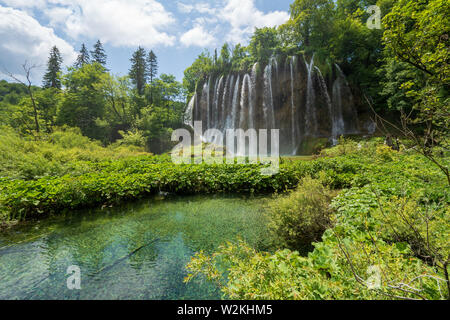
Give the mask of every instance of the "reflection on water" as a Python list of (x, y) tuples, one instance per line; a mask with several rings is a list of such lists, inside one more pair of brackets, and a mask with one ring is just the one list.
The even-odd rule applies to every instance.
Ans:
[[(219, 299), (221, 295), (217, 287), (200, 279), (188, 284), (182, 283), (186, 274), (185, 266), (193, 254), (200, 250), (211, 252), (224, 242), (240, 237), (261, 250), (267, 247), (266, 221), (261, 209), (264, 201), (261, 197), (248, 199), (224, 196), (215, 198), (197, 197), (187, 197), (161, 200), (151, 199), (113, 209), (77, 212), (12, 229), (0, 235), (0, 299)], [(66, 284), (66, 269), (74, 264), (81, 268), (81, 290), (68, 290)]]

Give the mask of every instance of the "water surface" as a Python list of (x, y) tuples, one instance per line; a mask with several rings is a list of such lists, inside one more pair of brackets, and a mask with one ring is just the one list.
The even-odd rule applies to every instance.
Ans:
[[(262, 211), (264, 199), (220, 196), (221, 197), (184, 197), (168, 199), (150, 199), (116, 208), (76, 212), (17, 227), (0, 234), (0, 299), (221, 299), (221, 294), (217, 287), (201, 279), (186, 284), (182, 281), (186, 275), (185, 265), (195, 253), (201, 250), (211, 253), (221, 244), (241, 237), (254, 247), (265, 249), (268, 244), (266, 220)], [(73, 264), (81, 268), (81, 290), (68, 290), (66, 269)]]

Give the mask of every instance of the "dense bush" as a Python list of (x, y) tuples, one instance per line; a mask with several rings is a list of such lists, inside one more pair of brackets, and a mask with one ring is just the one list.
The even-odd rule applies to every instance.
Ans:
[(110, 165), (103, 163), (103, 171), (86, 173), (78, 176), (48, 177), (32, 181), (2, 179), (0, 183), (1, 192), (0, 205), (1, 209), (10, 213), (11, 218), (21, 218), (35, 216), (46, 213), (53, 213), (67, 208), (72, 209), (134, 199), (162, 191), (176, 194), (217, 193), (224, 192), (233, 193), (263, 193), (284, 191), (288, 188), (293, 188), (298, 182), (294, 173), (282, 168), (280, 174), (273, 176), (264, 176), (260, 174), (261, 166), (257, 165), (184, 165), (176, 166), (171, 163), (163, 162), (159, 163), (152, 157), (141, 157), (131, 161), (117, 162)]
[(312, 247), (312, 243), (320, 240), (326, 229), (330, 227), (331, 222), (330, 219), (331, 213), (330, 206), (333, 195), (329, 189), (323, 186), (319, 180), (313, 180), (308, 176), (301, 180), (297, 189), (286, 196), (282, 196), (270, 203), (268, 210), (271, 220), (270, 226), (279, 247), (288, 248), (305, 252), (309, 251)]
[(44, 134), (37, 140), (30, 137), (26, 138), (20, 136), (13, 130), (7, 127), (0, 127), (0, 177), (29, 180), (38, 179), (45, 176), (61, 176), (66, 174), (77, 175), (92, 171), (95, 167), (91, 164), (107, 160), (119, 159), (137, 155), (144, 154), (143, 149), (135, 147), (126, 146), (113, 146), (106, 148), (102, 147), (99, 142), (93, 141), (86, 137), (82, 136), (79, 129), (69, 128), (62, 128), (50, 134)]
[[(398, 219), (397, 213), (385, 209), (385, 213), (392, 218), (385, 220), (378, 217), (377, 212), (381, 207), (377, 202), (377, 196), (368, 185), (357, 192), (348, 190), (333, 201), (335, 226), (325, 232), (320, 242), (313, 243), (314, 249), (307, 257), (302, 257), (298, 252), (285, 249), (274, 253), (258, 252), (243, 242), (225, 244), (215, 253), (209, 256), (201, 252), (196, 255), (188, 266), (190, 273), (185, 281), (189, 281), (201, 272), (220, 286), (225, 298), (238, 299), (410, 299), (447, 299), (449, 294), (446, 284), (446, 278), (442, 263), (448, 259), (448, 208), (446, 214), (430, 209), (429, 214), (435, 217), (436, 223), (428, 225), (428, 235), (421, 239), (417, 236), (397, 238), (398, 234), (392, 230), (404, 231), (403, 235), (411, 235), (411, 230), (406, 225), (412, 221)], [(437, 255), (432, 259), (424, 259), (423, 245), (429, 244)], [(416, 202), (411, 207), (420, 206)]]
[[(291, 163), (297, 174), (310, 174), (321, 182), (334, 188), (346, 187), (331, 202), (333, 226), (325, 231), (321, 239), (313, 243), (314, 250), (305, 258), (295, 251), (283, 249), (291, 243), (284, 240), (276, 253), (258, 252), (241, 242), (225, 244), (218, 252), (208, 256), (202, 253), (197, 254), (188, 266), (191, 274), (187, 277), (187, 281), (201, 273), (220, 285), (225, 297), (235, 299), (447, 299), (450, 294), (448, 283), (448, 237), (450, 193), (445, 177), (439, 169), (423, 158), (408, 151), (397, 152), (385, 147), (379, 142), (374, 142), (345, 145), (327, 151), (328, 156), (306, 163)], [(283, 226), (279, 235), (282, 240), (290, 236), (301, 241), (298, 224), (292, 223), (291, 217), (300, 217), (300, 212), (288, 209), (296, 206), (295, 192), (283, 199), (289, 206), (279, 200), (272, 204), (273, 209), (279, 203), (283, 214), (272, 216), (275, 225)], [(443, 163), (449, 158), (442, 158)]]
[[(217, 284), (221, 287), (225, 298), (230, 299), (257, 300), (302, 300), (391, 299), (397, 297), (394, 285), (404, 282), (414, 286), (418, 284), (420, 289), (425, 290), (423, 294), (426, 298), (433, 299), (445, 298), (440, 295), (439, 286), (431, 276), (435, 274), (432, 268), (426, 265), (416, 258), (411, 258), (405, 250), (401, 251), (396, 247), (377, 240), (376, 250), (372, 245), (371, 250), (360, 250), (367, 244), (355, 239), (344, 239), (352, 258), (352, 263), (360, 270), (364, 270), (359, 275), (361, 282), (356, 281), (350, 265), (340, 250), (335, 237), (330, 229), (325, 235), (322, 243), (316, 243), (314, 251), (307, 257), (302, 257), (297, 251), (279, 250), (273, 254), (257, 251), (243, 242), (231, 243), (222, 246), (219, 251), (210, 256), (206, 255), (202, 252), (198, 253), (187, 266), (190, 273), (186, 279), (187, 282), (194, 278), (200, 273), (205, 274), (209, 280)], [(379, 269), (381, 273), (380, 281), (374, 277)], [(405, 296), (413, 298), (415, 296), (406, 292)], [(422, 275), (413, 283), (408, 282)], [(383, 285), (378, 289), (378, 281)], [(371, 259), (367, 259), (367, 255), (371, 255)]]
[(448, 190), (441, 187), (442, 177), (438, 169), (420, 157), (394, 152), (392, 156), (393, 160), (387, 163), (379, 162), (376, 157), (353, 154), (331, 158), (322, 158), (312, 161), (285, 161), (281, 164), (279, 173), (274, 176), (262, 176), (260, 165), (174, 165), (169, 156), (155, 156), (147, 155), (119, 158), (133, 153), (128, 149), (107, 149), (92, 145), (92, 150), (65, 149), (50, 142), (23, 141), (17, 137), (12, 136), (11, 143), (1, 144), (1, 148), (8, 148), (6, 153), (0, 153), (0, 158), (3, 164), (0, 185), (0, 208), (7, 215), (13, 217), (27, 215), (28, 217), (70, 209), (134, 199), (161, 191), (180, 194), (215, 193), (256, 193), (283, 192), (295, 188), (303, 177), (320, 178), (323, 183), (333, 189), (352, 188), (359, 188), (376, 183), (378, 189), (393, 195), (415, 195), (432, 202), (449, 201), (450, 197)]

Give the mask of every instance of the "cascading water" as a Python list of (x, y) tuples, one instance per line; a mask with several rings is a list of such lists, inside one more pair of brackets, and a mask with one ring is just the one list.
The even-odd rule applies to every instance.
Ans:
[(266, 67), (264, 71), (264, 87), (263, 106), (264, 116), (266, 124), (266, 129), (276, 129), (275, 116), (273, 96), (272, 77), (272, 73), (273, 69), (274, 59), (270, 59), (269, 63)]
[(210, 128), (217, 128), (219, 116), (219, 100), (221, 91), (221, 87), (223, 84), (223, 76), (216, 80), (214, 91), (213, 109), (212, 122), (212, 127)]
[(314, 78), (314, 67), (313, 69), (314, 63), (314, 55), (309, 64), (305, 61), (306, 66), (308, 75), (307, 78), (307, 96), (306, 100), (305, 133), (306, 136), (315, 136), (317, 132), (317, 118), (315, 104), (315, 99), (314, 82), (313, 84)]
[(251, 81), (250, 76), (249, 74), (245, 74), (243, 80), (241, 92), (240, 109), (240, 115), (239, 128), (245, 128), (246, 124), (246, 117), (249, 118), (249, 115), (246, 113), (250, 104), (250, 99)]
[(343, 118), (342, 105), (342, 98), (341, 81), (338, 79), (336, 79), (333, 84), (332, 92), (333, 110), (333, 121), (335, 129), (335, 133), (334, 136), (336, 136), (341, 135), (345, 133), (345, 126)]
[(230, 96), (229, 94), (230, 80), (231, 79), (230, 75), (227, 75), (225, 83), (225, 87), (224, 87), (222, 100), (221, 111), (219, 119), (219, 129), (222, 129), (226, 127), (226, 119), (227, 107), (229, 104), (228, 100)]
[(194, 112), (194, 107), (196, 102), (196, 98), (197, 94), (195, 93), (192, 97), (188, 105), (185, 113), (184, 122), (187, 125), (193, 128), (194, 115), (193, 110)]
[(328, 110), (331, 123), (333, 145), (337, 140), (338, 135), (336, 124), (334, 120), (332, 102), (328, 92), (328, 89), (324, 78), (320, 69), (316, 66), (315, 68), (318, 76), (321, 93), (324, 97), (327, 105)]
[(239, 103), (238, 99), (240, 82), (240, 75), (238, 75), (234, 88), (234, 91), (232, 103), (232, 115), (231, 113), (232, 119), (231, 124), (231, 128), (238, 128), (237, 123), (238, 103)]
[(208, 83), (206, 87), (206, 95), (207, 103), (206, 107), (207, 111), (207, 127), (210, 128), (211, 126), (211, 106), (210, 95), (211, 79), (212, 81), (211, 76), (208, 81)]
[(292, 56), (290, 62), (290, 71), (291, 93), (291, 127), (292, 141), (292, 145), (293, 155), (295, 155), (297, 150), (298, 144), (297, 137), (298, 129), (297, 131), (298, 121), (296, 121), (296, 116), (295, 95), (294, 89), (295, 85), (295, 80), (294, 69), (296, 66), (296, 56)]
[(255, 116), (256, 92), (257, 72), (258, 63), (255, 63), (252, 69), (251, 79), (250, 79), (249, 100), (249, 117), (248, 126), (251, 130), (255, 128), (255, 122), (254, 124)]
[(233, 96), (235, 83), (234, 82), (234, 75), (231, 75), (229, 80), (230, 84), (228, 90), (228, 100), (223, 102), (227, 104), (225, 108), (226, 108), (225, 120), (224, 129), (229, 129), (233, 128), (232, 123), (232, 116)]
[[(283, 154), (291, 154), (304, 153), (305, 139), (327, 138), (334, 139), (343, 134), (360, 132), (359, 127), (366, 128), (367, 126), (359, 125), (358, 114), (355, 108), (350, 88), (342, 71), (336, 66), (337, 73), (333, 73), (334, 77), (329, 80), (332, 85), (332, 96), (328, 90), (328, 83), (315, 63), (313, 56), (309, 62), (299, 63), (297, 55), (285, 60), (271, 58), (266, 66), (254, 64), (251, 70), (244, 72), (233, 72), (215, 77), (211, 76), (206, 80), (189, 102), (185, 117), (186, 124), (192, 125), (192, 120), (203, 121), (205, 131), (209, 129), (219, 129), (225, 134), (224, 129), (280, 129), (280, 149)], [(213, 136), (206, 137), (205, 141), (214, 142)]]
[(336, 106), (336, 113), (337, 121), (339, 128), (339, 134), (357, 134), (359, 131), (358, 119), (358, 115), (355, 107), (354, 106), (353, 96), (349, 85), (346, 77), (339, 65), (335, 64), (336, 70), (338, 71), (338, 75), (333, 85), (333, 102)]

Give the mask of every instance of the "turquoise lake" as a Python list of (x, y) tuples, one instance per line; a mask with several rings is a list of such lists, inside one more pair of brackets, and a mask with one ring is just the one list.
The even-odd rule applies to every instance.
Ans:
[[(195, 253), (202, 250), (210, 254), (226, 241), (235, 241), (240, 237), (254, 247), (263, 250), (268, 248), (270, 240), (267, 235), (267, 220), (264, 214), (264, 198), (225, 196), (196, 196), (192, 197), (157, 197), (118, 207), (74, 212), (36, 222), (29, 222), (0, 233), (0, 299), (129, 299), (146, 300), (219, 299), (223, 296), (218, 288), (201, 278), (186, 284), (183, 280), (187, 274), (185, 267)], [(67, 286), (67, 268), (74, 265), (81, 269), (81, 290), (69, 290)]]

